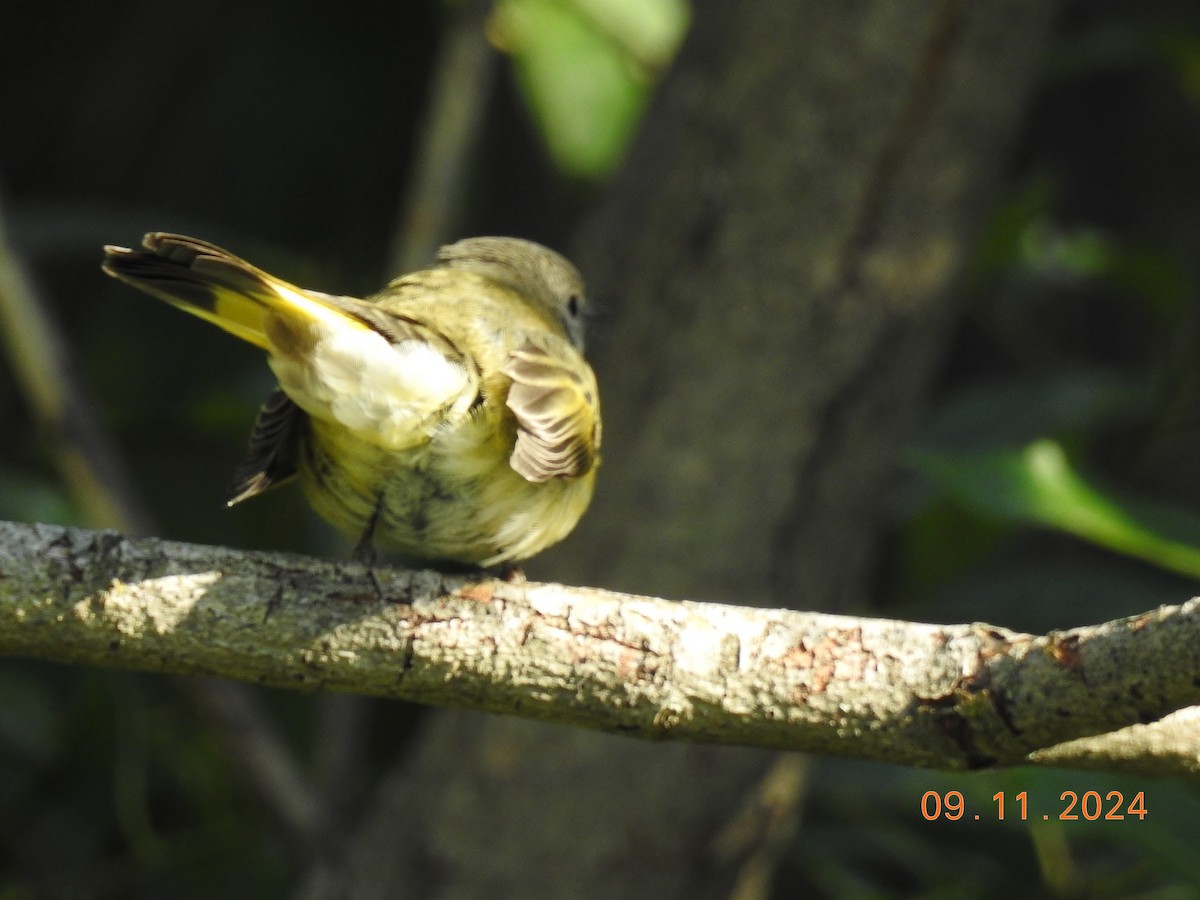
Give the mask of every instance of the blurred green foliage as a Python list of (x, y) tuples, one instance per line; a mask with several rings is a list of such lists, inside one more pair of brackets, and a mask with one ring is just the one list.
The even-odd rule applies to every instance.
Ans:
[(597, 178), (611, 171), (621, 159), (658, 74), (669, 63), (687, 27), (689, 10), (685, 0), (501, 0), (496, 7), (491, 29), (494, 42), (511, 56), (520, 85), (554, 161), (565, 173), (584, 178)]
[[(1200, 515), (1190, 509), (1109, 495), (1085, 481), (1071, 466), (1060, 444), (1045, 438), (1018, 449), (962, 456), (927, 451), (916, 455), (916, 466), (931, 480), (981, 516), (1054, 528), (1114, 551), (1193, 578), (1200, 578)], [(1178, 539), (1171, 536), (1174, 531), (1183, 532)]]
[[(1029, 897), (1182, 898), (1193, 895), (1200, 878), (1193, 839), (1200, 794), (1191, 786), (1169, 786), (1139, 778), (1042, 769), (972, 775), (894, 769), (841, 760), (822, 762), (820, 778), (836, 786), (836, 790), (815, 792), (808, 826), (784, 865), (775, 896), (971, 898), (1008, 898), (1018, 891)], [(1059, 816), (1070, 811), (1062, 793), (1120, 792), (1122, 811), (1143, 791), (1148, 815), (1108, 821), (1085, 819), (1078, 804), (1072, 810), (1078, 818), (1068, 822)], [(949, 805), (931, 800), (923, 811), (922, 800), (928, 792), (961, 794), (962, 816), (951, 819)], [(1004, 794), (1004, 819), (999, 819), (998, 791)], [(1015, 795), (1025, 791), (1025, 817)], [(1102, 810), (1114, 809), (1115, 797)]]

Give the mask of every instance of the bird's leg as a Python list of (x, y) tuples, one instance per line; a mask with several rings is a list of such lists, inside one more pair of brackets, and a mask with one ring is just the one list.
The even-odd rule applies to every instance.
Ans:
[(497, 577), (501, 580), (510, 583), (520, 584), (526, 581), (524, 570), (519, 564), (511, 562), (500, 564), (497, 573)]
[(369, 576), (375, 588), (377, 599), (383, 600), (383, 592), (375, 572), (376, 552), (373, 542), (373, 537), (381, 515), (384, 498), (382, 492), (378, 497), (373, 511), (359, 540), (352, 554), (352, 559), (365, 565)]
[(372, 541), (381, 515), (383, 503), (383, 497), (382, 492), (378, 497), (373, 511), (358, 541), (352, 554), (353, 559), (364, 564), (369, 568), (374, 566), (376, 558), (376, 551)]

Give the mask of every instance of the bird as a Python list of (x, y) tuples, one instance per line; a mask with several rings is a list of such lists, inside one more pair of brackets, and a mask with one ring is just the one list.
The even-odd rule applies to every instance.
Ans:
[(407, 561), (489, 567), (519, 563), (568, 536), (590, 504), (600, 459), (601, 421), (597, 380), (583, 354), (586, 308), (583, 278), (565, 256), (532, 241), (508, 237), (473, 237), (441, 247), (431, 267), (394, 278), (381, 292), (363, 299), (299, 288), (256, 267), (212, 243), (179, 234), (150, 232), (139, 247), (104, 246), (103, 272), (205, 320), (262, 349), (279, 384), (258, 412), (244, 462), (236, 469), (229, 506), (297, 477), (316, 513), (358, 540), (356, 556), (373, 559), (376, 547), (396, 552)]

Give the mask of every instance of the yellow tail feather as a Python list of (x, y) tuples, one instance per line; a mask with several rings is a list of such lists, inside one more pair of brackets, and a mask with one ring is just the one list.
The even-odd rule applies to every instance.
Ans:
[(185, 236), (156, 232), (145, 235), (142, 249), (106, 246), (103, 267), (105, 272), (209, 322), (262, 349), (270, 349), (271, 344), (266, 333), (266, 318), (273, 313), (285, 321), (314, 320), (333, 325), (366, 327), (313, 292), (303, 291), (255, 267), (215, 245)]

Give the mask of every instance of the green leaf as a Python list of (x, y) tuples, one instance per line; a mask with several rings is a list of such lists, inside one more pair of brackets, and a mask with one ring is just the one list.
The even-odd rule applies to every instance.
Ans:
[(1184, 575), (1200, 578), (1200, 516), (1192, 511), (1138, 498), (1120, 497), (1089, 482), (1073, 468), (1060, 444), (1051, 440), (1039, 440), (1019, 449), (960, 455), (923, 451), (912, 453), (912, 463), (938, 486), (954, 495), (958, 500), (985, 517), (1038, 525), (1062, 531), (1117, 552)]
[(639, 120), (656, 73), (671, 57), (687, 25), (687, 6), (678, 0), (513, 0), (501, 0), (489, 28), (493, 40), (511, 56), (520, 85), (554, 160), (568, 173), (587, 178), (599, 178), (618, 164)]

